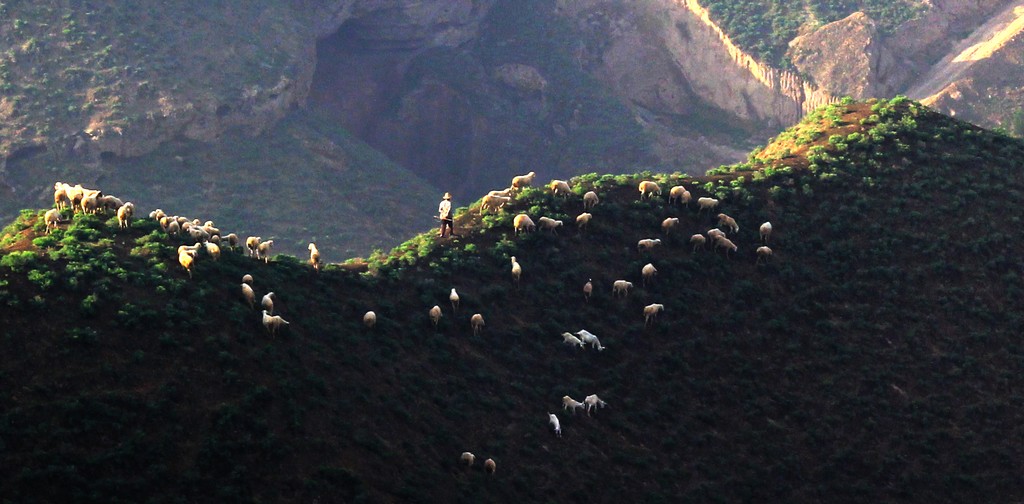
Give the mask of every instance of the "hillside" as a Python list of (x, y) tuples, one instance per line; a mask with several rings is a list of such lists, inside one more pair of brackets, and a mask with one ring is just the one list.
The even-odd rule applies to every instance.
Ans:
[[(365, 275), (334, 263), (317, 274), (300, 260), (278, 254), (267, 265), (227, 251), (219, 261), (200, 255), (192, 280), (173, 260), (178, 242), (145, 218), (125, 232), (105, 218), (78, 216), (47, 237), (36, 210), (27, 211), (2, 234), (0, 336), (0, 489), (9, 502), (706, 502), (1011, 502), (1024, 498), (1020, 470), (1024, 388), (1020, 383), (1024, 238), (1014, 230), (1024, 202), (1024, 143), (956, 121), (901, 98), (888, 101), (837, 104), (818, 111), (750, 156), (750, 162), (717, 169), (702, 178), (675, 174), (584, 175), (571, 180), (575, 196), (562, 201), (540, 188), (526, 189), (504, 213), (481, 216), (475, 205), (457, 218), (458, 239), (438, 241), (428, 232), (370, 260)], [(716, 224), (706, 211), (666, 204), (667, 188), (681, 182), (697, 197), (714, 195), (740, 226), (737, 253), (692, 249), (687, 238)], [(272, 338), (239, 294), (239, 278), (251, 272), (257, 295), (276, 292), (275, 310), (292, 324)], [(567, 220), (557, 236), (542, 231), (514, 237), (511, 216), (520, 211)], [(610, 405), (588, 415), (560, 410), (561, 397), (597, 394)], [(588, 230), (578, 232), (571, 223), (580, 210), (579, 195), (592, 188), (602, 196)], [(563, 346), (559, 333), (583, 328), (599, 335), (606, 351)], [(495, 476), (457, 466), (458, 455), (467, 450), (498, 462)], [(771, 261), (757, 265), (758, 224), (772, 221)], [(636, 184), (645, 177), (659, 182), (666, 195), (638, 202)], [(636, 285), (628, 298), (612, 298), (611, 282), (624, 277)], [(645, 329), (642, 306), (662, 302), (665, 311)], [(515, 255), (525, 270), (520, 287), (511, 282), (508, 257)], [(653, 284), (642, 286), (639, 269), (649, 261), (659, 269)], [(436, 303), (445, 310), (438, 330), (432, 330), (426, 311)], [(639, 254), (635, 242), (646, 237), (661, 237), (662, 246)], [(547, 426), (547, 412), (558, 413), (564, 436), (556, 439)], [(483, 313), (487, 328), (473, 337), (467, 319)], [(660, 223), (678, 215), (681, 228), (663, 237)], [(456, 313), (446, 299), (453, 286), (463, 298)], [(367, 309), (380, 319), (373, 330), (360, 324)], [(590, 278), (596, 289), (588, 303), (579, 289)]]

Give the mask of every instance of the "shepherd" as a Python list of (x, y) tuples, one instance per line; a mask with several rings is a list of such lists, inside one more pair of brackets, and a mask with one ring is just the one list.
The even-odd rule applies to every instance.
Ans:
[(450, 193), (446, 192), (444, 195), (442, 200), (439, 205), (439, 218), (441, 222), (439, 236), (443, 238), (448, 235), (454, 235), (453, 219), (454, 213), (451, 201), (452, 197)]

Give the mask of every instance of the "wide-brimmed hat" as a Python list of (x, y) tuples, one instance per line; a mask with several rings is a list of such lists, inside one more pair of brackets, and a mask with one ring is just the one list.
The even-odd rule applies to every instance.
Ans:
[(446, 192), (443, 197), (443, 199), (449, 200), (453, 198), (452, 197), (450, 193)]

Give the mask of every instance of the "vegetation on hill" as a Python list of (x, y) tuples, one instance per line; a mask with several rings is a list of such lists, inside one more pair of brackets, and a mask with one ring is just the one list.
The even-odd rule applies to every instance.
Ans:
[[(46, 237), (36, 211), (29, 211), (2, 232), (0, 366), (0, 486), (10, 502), (307, 502), (311, 501), (666, 502), (695, 501), (876, 502), (1008, 502), (1024, 498), (1017, 462), (1024, 456), (1020, 371), (1024, 278), (1018, 266), (1024, 240), (1015, 230), (1024, 202), (1024, 143), (940, 116), (900, 97), (889, 101), (837, 104), (815, 114), (739, 164), (694, 179), (677, 174), (585, 175), (571, 180), (576, 197), (558, 199), (541, 188), (526, 189), (503, 213), (480, 216), (475, 204), (457, 218), (458, 239), (438, 241), (427, 233), (370, 260), (370, 272), (360, 275), (333, 264), (318, 273), (291, 256), (276, 256), (268, 265), (228, 252), (217, 262), (200, 255), (191, 281), (174, 260), (176, 241), (145, 220), (125, 232), (100, 217), (79, 216)], [(714, 226), (717, 219), (696, 209), (637, 199), (636, 183), (645, 178), (723, 199), (719, 209), (739, 221), (738, 253), (691, 249), (688, 236)], [(253, 274), (257, 295), (274, 290), (277, 311), (292, 324), (272, 339), (238, 292), (242, 274)], [(518, 211), (566, 220), (558, 235), (542, 232), (514, 236), (509, 222)], [(590, 416), (561, 411), (562, 395), (581, 399), (595, 392), (610, 404)], [(606, 351), (571, 349), (558, 334), (583, 328), (599, 335)], [(573, 228), (582, 193), (593, 188), (602, 196), (588, 230)], [(771, 220), (773, 259), (757, 265), (758, 224)], [(641, 309), (650, 302), (666, 305), (654, 325), (645, 329)], [(637, 285), (628, 298), (612, 298), (611, 282), (622, 277)], [(636, 251), (637, 239), (660, 236), (664, 244), (647, 254)], [(469, 315), (480, 312), (488, 323), (482, 335), (470, 336)], [(639, 269), (649, 261), (659, 269), (654, 283), (643, 287)], [(680, 230), (661, 237), (660, 222), (669, 215), (681, 218)], [(445, 308), (440, 328), (433, 331), (426, 312), (435, 303)], [(560, 415), (564, 437), (556, 439), (547, 426), (547, 411)], [(468, 449), (479, 457), (476, 468), (460, 469), (457, 456)], [(516, 288), (508, 271), (513, 254), (525, 269)], [(495, 476), (484, 476), (478, 462), (491, 456), (498, 463)], [(360, 317), (371, 308), (379, 315), (376, 328), (363, 328)], [(463, 296), (457, 313), (446, 302), (451, 286)], [(580, 288), (592, 278), (594, 298), (584, 302)]]

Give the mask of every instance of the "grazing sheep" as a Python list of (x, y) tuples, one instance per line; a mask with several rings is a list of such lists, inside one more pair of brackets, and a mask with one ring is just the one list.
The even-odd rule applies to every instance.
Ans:
[(571, 408), (572, 414), (575, 414), (576, 409), (580, 409), (585, 408), (585, 404), (581, 402), (577, 401), (573, 399), (570, 396), (566, 395), (562, 397), (563, 406), (563, 410)]
[(248, 252), (247, 255), (252, 258), (259, 259), (258, 251), (258, 247), (263, 238), (255, 236), (248, 236), (245, 243)]
[(584, 329), (582, 329), (576, 333), (584, 344), (590, 344), (594, 349), (595, 347), (598, 351), (602, 351), (605, 349), (600, 342), (597, 336)]
[(724, 232), (716, 228), (714, 228), (707, 231), (708, 237), (712, 239), (713, 242), (716, 242), (726, 237)]
[(484, 463), (484, 469), (487, 474), (492, 475), (496, 472), (496, 464), (494, 460), (489, 457)]
[(480, 208), (481, 215), (486, 212), (484, 211), (490, 209), (496, 212), (498, 211), (511, 200), (511, 197), (493, 195), (487, 194), (482, 200)]
[(726, 256), (728, 259), (729, 249), (735, 252), (738, 248), (732, 241), (724, 237), (716, 241), (715, 248), (726, 248)]
[(757, 262), (759, 263), (763, 259), (766, 263), (773, 254), (772, 249), (766, 246), (760, 246), (756, 249), (757, 257), (758, 255)]
[(563, 339), (563, 343), (583, 348), (584, 346), (583, 342), (579, 338), (568, 332), (563, 332), (562, 335)]
[(561, 436), (560, 422), (555, 414), (548, 413), (549, 417), (549, 423), (553, 428), (555, 435), (560, 438)]
[(44, 215), (44, 220), (46, 228), (46, 232), (49, 234), (50, 233), (57, 228), (59, 223), (61, 219), (60, 210), (56, 209), (49, 209)]
[(170, 236), (177, 236), (180, 232), (180, 225), (175, 221), (173, 221), (168, 224), (166, 231)]
[(274, 304), (275, 294), (271, 291), (264, 295), (261, 300), (261, 305), (264, 310), (272, 314), (274, 309)]
[(515, 256), (511, 256), (511, 270), (514, 281), (518, 288), (522, 271), (521, 265), (518, 263)]
[(242, 282), (247, 284), (251, 286), (253, 283), (253, 277), (249, 274), (244, 274), (242, 278)]
[(135, 210), (134, 204), (131, 202), (127, 202), (117, 208), (116, 213), (120, 228), (125, 229), (130, 227), (130, 222)]
[(772, 225), (770, 222), (766, 222), (761, 225), (759, 229), (761, 240), (766, 243), (767, 243), (769, 239), (772, 232)]
[(229, 248), (233, 251), (239, 244), (239, 237), (234, 233), (229, 233), (226, 237)]
[(568, 197), (571, 193), (571, 189), (566, 181), (556, 179), (551, 181), (548, 186), (552, 191), (555, 196), (559, 196)]
[(661, 191), (660, 186), (656, 183), (652, 181), (646, 181), (646, 180), (639, 183), (638, 187), (640, 194), (640, 199), (648, 198), (649, 199), (655, 196), (661, 196)]
[(719, 204), (719, 200), (713, 198), (707, 197), (702, 197), (698, 199), (699, 213), (706, 209), (709, 210), (713, 210)]
[(241, 286), (243, 296), (250, 306), (250, 309), (254, 308), (255, 298), (255, 294), (251, 286), (246, 283), (242, 283)]
[(563, 221), (559, 220), (556, 220), (543, 216), (538, 219), (537, 223), (539, 228), (543, 230), (549, 230), (553, 234), (557, 235), (557, 228), (563, 226)]
[(121, 199), (111, 195), (105, 195), (98, 198), (99, 209), (104, 211), (104, 213), (109, 210), (110, 211), (117, 212), (118, 209), (124, 205), (124, 203)]
[(273, 337), (274, 337), (281, 327), (285, 325), (291, 324), (278, 315), (270, 316), (266, 310), (262, 310), (262, 318), (263, 324)]
[(726, 227), (732, 230), (733, 234), (739, 231), (739, 227), (734, 218), (731, 217), (723, 213), (717, 215), (719, 220), (718, 225), (720, 227)]
[(442, 309), (436, 305), (429, 310), (429, 316), (432, 323), (436, 331), (440, 319), (442, 315)]
[(269, 263), (269, 256), (270, 250), (274, 243), (274, 240), (268, 240), (258, 244), (258, 258), (264, 258), (265, 263)]
[(207, 242), (204, 244), (206, 252), (211, 256), (214, 261), (218, 261), (220, 257), (221, 253), (220, 247), (216, 244), (211, 242)]
[(488, 195), (491, 196), (508, 197), (512, 196), (513, 190), (512, 192), (512, 187), (501, 190), (493, 190), (488, 192)]
[(650, 251), (655, 247), (661, 245), (661, 239), (640, 239), (637, 244), (637, 250), (639, 251), (646, 250)]
[(320, 258), (320, 254), (315, 244), (313, 243), (308, 243), (309, 257), (309, 262), (316, 272), (319, 270), (321, 261)]
[(671, 230), (679, 224), (679, 218), (671, 217), (663, 220), (661, 226), (663, 231), (666, 236), (670, 234)]
[(602, 408), (606, 406), (606, 402), (600, 399), (596, 394), (593, 394), (585, 397), (584, 402), (586, 405), (586, 410), (589, 415), (592, 408), (598, 407)]
[(190, 246), (184, 245), (178, 247), (177, 252), (180, 256), (183, 253), (190, 253), (194, 258), (197, 254), (202, 245), (198, 243)]
[(452, 288), (449, 298), (453, 308), (453, 312), (458, 310), (459, 303), (459, 296), (454, 288)]
[(600, 201), (598, 196), (596, 192), (592, 191), (589, 191), (583, 195), (583, 206), (584, 210), (588, 210), (596, 206)]
[(629, 282), (625, 280), (616, 280), (613, 284), (613, 296), (617, 297), (620, 293), (624, 296), (628, 295), (633, 286), (632, 282)]
[(680, 185), (676, 185), (670, 189), (669, 198), (669, 203), (670, 205), (678, 202), (684, 205), (688, 204), (691, 198), (690, 192), (686, 190), (684, 186)]
[(473, 332), (473, 336), (478, 336), (482, 330), (485, 324), (483, 317), (479, 312), (471, 316), (471, 325)]
[(375, 312), (369, 311), (364, 314), (363, 318), (363, 322), (366, 327), (371, 328), (375, 326), (377, 318)]
[(201, 227), (192, 225), (188, 227), (187, 231), (193, 240), (197, 242), (204, 242), (208, 241), (211, 235), (207, 232)]
[(646, 306), (645, 306), (643, 311), (645, 318), (645, 327), (651, 322), (655, 320), (658, 314), (664, 310), (664, 304), (651, 304)]
[(693, 245), (693, 251), (696, 252), (698, 247), (703, 248), (706, 242), (706, 238), (702, 234), (698, 233), (691, 236), (690, 241)]
[(592, 279), (588, 279), (588, 281), (584, 284), (583, 289), (584, 296), (586, 301), (589, 302), (593, 289)]
[(585, 212), (576, 217), (576, 223), (579, 230), (583, 230), (584, 228), (588, 227), (589, 223), (592, 218), (592, 214)]
[(515, 216), (513, 221), (514, 229), (514, 234), (518, 234), (521, 230), (524, 232), (531, 232), (535, 230), (536, 226), (530, 217), (526, 214), (519, 214)]
[(644, 286), (646, 287), (648, 283), (652, 282), (654, 277), (657, 275), (657, 270), (652, 263), (648, 263), (642, 267), (642, 272), (641, 270)]
[(188, 273), (190, 278), (192, 278), (192, 271), (194, 263), (194, 257), (193, 252), (186, 251), (186, 252), (179, 253), (178, 260), (179, 258), (179, 263)]
[(519, 190), (526, 187), (531, 186), (533, 182), (536, 175), (535, 172), (532, 171), (527, 174), (513, 177), (511, 181), (511, 185), (510, 189)]
[(460, 457), (460, 462), (468, 467), (473, 465), (475, 461), (475, 455), (468, 451), (462, 453)]

